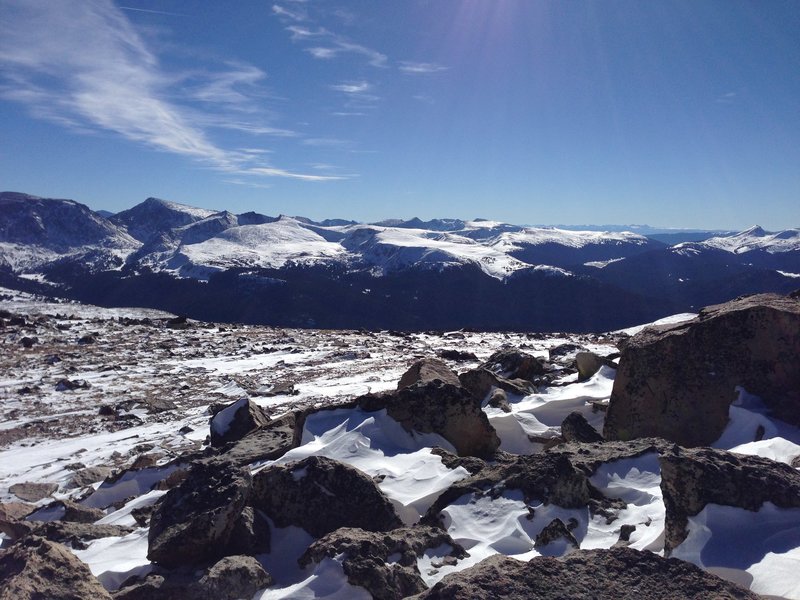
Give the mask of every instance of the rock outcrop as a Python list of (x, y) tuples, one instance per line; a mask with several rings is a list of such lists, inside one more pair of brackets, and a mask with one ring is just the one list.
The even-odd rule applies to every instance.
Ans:
[(254, 475), (251, 504), (255, 509), (263, 511), (279, 528), (292, 525), (301, 527), (315, 537), (320, 537), (342, 527), (355, 527), (372, 531), (386, 531), (400, 527), (402, 523), (389, 500), (379, 489), (370, 477), (350, 466), (322, 456), (312, 456), (297, 462), (269, 467)]
[(152, 515), (148, 539), (148, 559), (168, 568), (202, 563), (225, 555), (233, 532), (250, 494), (252, 480), (249, 470), (224, 461), (207, 461), (194, 464), (185, 481), (165, 495)]
[(415, 362), (403, 375), (398, 383), (397, 390), (402, 389), (417, 384), (427, 384), (438, 380), (442, 382), (456, 386), (461, 386), (457, 374), (450, 369), (445, 363), (437, 359), (427, 358)]
[(95, 600), (111, 600), (111, 596), (92, 574), (88, 567), (64, 546), (35, 536), (30, 536), (13, 545), (5, 551), (0, 551), (0, 600), (84, 600), (88, 598)]
[(565, 418), (561, 425), (561, 434), (565, 441), (570, 442), (575, 442), (590, 443), (601, 442), (605, 439), (588, 423), (586, 419), (581, 413), (574, 411)]
[(290, 450), (300, 445), (302, 437), (302, 419), (298, 420), (294, 413), (290, 412), (282, 416), (274, 419), (243, 437), (220, 448), (219, 452), (225, 459), (238, 465), (245, 465), (258, 461), (275, 460)]
[(437, 548), (447, 543), (452, 549), (448, 556), (453, 562), (466, 556), (466, 551), (441, 529), (421, 526), (396, 529), (387, 533), (365, 531), (360, 529), (346, 528), (339, 529), (314, 542), (298, 560), (302, 568), (314, 562), (318, 563), (327, 557), (333, 558), (344, 553), (343, 569), (350, 583), (367, 589), (376, 600), (398, 600), (427, 589), (417, 567), (417, 560), (427, 549)]
[(576, 367), (578, 371), (578, 381), (586, 381), (598, 372), (604, 366), (611, 368), (616, 369), (617, 365), (610, 360), (588, 351), (585, 351), (576, 353)]
[(758, 510), (765, 501), (782, 508), (800, 508), (800, 472), (788, 465), (757, 456), (745, 456), (708, 448), (687, 449), (676, 447), (669, 452), (662, 454), (660, 458), (662, 480), (661, 484), (666, 512), (665, 550), (669, 552), (680, 544), (686, 537), (687, 517), (697, 515), (708, 503), (738, 507), (752, 511)]
[(367, 411), (386, 409), (388, 415), (400, 423), (406, 430), (424, 433), (438, 433), (454, 446), (459, 455), (486, 457), (492, 455), (499, 446), (500, 440), (481, 407), (480, 402), (460, 386), (438, 380), (419, 382), (394, 392), (363, 396), (357, 399), (358, 406)]
[(270, 422), (269, 416), (256, 404), (248, 398), (244, 398), (237, 401), (218, 412), (212, 417), (210, 425), (211, 446), (221, 446), (229, 442), (241, 439), (249, 433), (259, 429)]
[(709, 445), (720, 437), (728, 421), (729, 406), (737, 397), (737, 385), (762, 398), (775, 417), (800, 427), (800, 371), (797, 367), (797, 358), (800, 354), (800, 299), (772, 294), (760, 294), (705, 308), (695, 319), (675, 325), (655, 326), (646, 328), (629, 340), (623, 349), (605, 422), (604, 434), (607, 439), (628, 439), (647, 436), (662, 437), (684, 446)]
[(537, 557), (525, 562), (500, 555), (493, 556), (466, 570), (446, 576), (428, 591), (414, 597), (418, 600), (451, 600), (455, 599), (492, 600), (499, 598), (535, 598), (539, 600), (585, 599), (600, 600), (672, 600), (676, 598), (699, 600), (713, 598), (721, 600), (744, 599), (758, 600), (756, 594), (680, 560), (662, 558), (653, 553), (625, 548), (607, 550), (576, 551), (562, 559), (547, 557)]

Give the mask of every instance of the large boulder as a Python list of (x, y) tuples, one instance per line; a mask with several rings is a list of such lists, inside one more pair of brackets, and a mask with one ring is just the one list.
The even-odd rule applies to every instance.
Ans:
[(199, 564), (225, 555), (233, 532), (250, 494), (252, 479), (248, 468), (236, 466), (228, 462), (209, 461), (195, 463), (183, 483), (166, 494), (152, 515), (148, 539), (148, 559), (168, 568)]
[(688, 517), (696, 515), (708, 504), (713, 504), (737, 507), (756, 512), (765, 501), (782, 508), (800, 508), (800, 471), (788, 465), (757, 456), (745, 456), (708, 448), (697, 448), (689, 449), (676, 447), (660, 456), (661, 474), (661, 484), (666, 512), (665, 550), (669, 552), (686, 539)]
[(611, 360), (589, 351), (584, 351), (576, 353), (576, 367), (578, 371), (578, 381), (585, 381), (589, 379), (599, 371), (604, 366), (616, 369), (617, 365)]
[(704, 571), (689, 563), (675, 559), (664, 559), (651, 552), (622, 548), (617, 549), (576, 551), (561, 559), (546, 557), (536, 557), (526, 562), (500, 555), (492, 556), (465, 570), (447, 576), (429, 590), (415, 597), (419, 600), (494, 600), (498, 598), (535, 598), (539, 600), (562, 600), (567, 598), (575, 600), (672, 600), (676, 598), (702, 600), (709, 598), (722, 599), (758, 599), (756, 594)]
[(320, 537), (341, 527), (355, 527), (372, 531), (384, 531), (399, 528), (402, 524), (390, 501), (379, 489), (370, 477), (350, 466), (326, 457), (312, 456), (286, 465), (274, 465), (254, 474), (251, 503), (255, 509), (263, 511), (278, 527), (299, 526), (315, 537)]
[(267, 425), (270, 421), (269, 416), (256, 404), (248, 398), (243, 398), (222, 409), (213, 416), (210, 423), (210, 434), (212, 446), (221, 446), (229, 442), (241, 439), (249, 433)]
[(377, 600), (398, 600), (427, 589), (418, 569), (417, 560), (427, 549), (438, 548), (446, 543), (452, 548), (446, 560), (454, 562), (468, 555), (447, 533), (438, 528), (418, 526), (398, 529), (388, 532), (373, 532), (350, 528), (341, 528), (314, 542), (299, 559), (300, 566), (305, 567), (313, 562), (320, 563), (325, 557), (333, 558), (344, 554), (342, 565), (345, 574), (352, 585), (363, 587)]
[(513, 348), (511, 349), (505, 349), (495, 352), (481, 367), (507, 380), (521, 379), (523, 380), (532, 381), (538, 376), (544, 375), (546, 371), (545, 363), (537, 358), (525, 352)]
[(5, 551), (0, 551), (0, 600), (84, 600), (88, 598), (95, 600), (110, 600), (111, 596), (92, 574), (88, 567), (64, 546), (35, 536), (29, 536), (13, 545)]
[(425, 383), (419, 382), (396, 391), (380, 394), (370, 394), (358, 398), (356, 402), (359, 407), (367, 411), (385, 409), (388, 415), (400, 423), (408, 432), (437, 433), (451, 443), (459, 455), (483, 457), (491, 456), (499, 446), (500, 440), (481, 407), (481, 403), (462, 387), (436, 380)]
[(415, 362), (403, 375), (398, 383), (397, 390), (421, 383), (426, 384), (438, 380), (442, 382), (457, 386), (461, 386), (458, 377), (444, 362), (437, 359), (427, 358)]
[(604, 434), (607, 439), (629, 439), (646, 436), (663, 437), (684, 446), (709, 445), (720, 437), (728, 422), (729, 405), (737, 398), (737, 385), (762, 398), (775, 417), (800, 427), (800, 370), (797, 365), (800, 354), (800, 299), (771, 294), (760, 294), (705, 308), (695, 319), (680, 324), (648, 327), (629, 340), (623, 349), (606, 417)]
[(570, 442), (574, 442), (591, 443), (602, 442), (604, 439), (588, 422), (584, 416), (579, 412), (573, 410), (564, 420), (561, 425), (561, 434), (565, 441)]
[(459, 379), (462, 386), (477, 400), (482, 403), (493, 390), (500, 389), (508, 393), (519, 396), (525, 396), (536, 392), (536, 388), (534, 384), (528, 381), (520, 379), (510, 380), (506, 379), (501, 376), (494, 373), (483, 367), (479, 367), (465, 372), (459, 375)]

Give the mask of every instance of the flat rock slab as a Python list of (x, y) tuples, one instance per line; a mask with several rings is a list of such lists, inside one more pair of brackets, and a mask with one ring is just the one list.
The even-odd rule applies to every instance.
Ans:
[(50, 496), (58, 490), (58, 484), (52, 483), (24, 482), (10, 486), (9, 491), (22, 500), (29, 502), (37, 502)]

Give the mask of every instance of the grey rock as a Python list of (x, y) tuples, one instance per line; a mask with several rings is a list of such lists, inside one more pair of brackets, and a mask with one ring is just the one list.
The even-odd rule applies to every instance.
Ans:
[(647, 436), (663, 437), (684, 446), (706, 446), (718, 439), (728, 422), (729, 405), (737, 398), (736, 385), (763, 399), (775, 417), (800, 427), (800, 371), (797, 367), (797, 358), (800, 354), (800, 300), (774, 294), (760, 294), (705, 308), (695, 319), (675, 325), (649, 327), (631, 338), (623, 349), (605, 422), (604, 434), (607, 439), (628, 439)]
[(617, 365), (610, 360), (588, 351), (585, 351), (576, 353), (576, 365), (578, 372), (578, 381), (585, 381), (589, 379), (595, 374), (604, 366), (616, 369)]
[(0, 554), (0, 600), (84, 600), (88, 598), (95, 600), (110, 600), (111, 596), (91, 573), (88, 567), (64, 546), (35, 536), (29, 536), (13, 545), (8, 549)]
[(183, 483), (166, 494), (152, 515), (148, 539), (148, 559), (169, 568), (185, 565), (193, 565), (224, 556), (235, 525), (249, 497), (252, 481), (249, 470), (221, 461), (196, 462)]
[(70, 488), (81, 488), (103, 480), (112, 473), (112, 469), (108, 467), (98, 466), (93, 467), (83, 468), (76, 471), (67, 487)]
[(498, 408), (504, 412), (508, 413), (512, 410), (508, 400), (506, 392), (502, 389), (495, 389), (491, 394), (489, 398), (488, 405), (494, 408)]
[(26, 482), (11, 485), (8, 491), (22, 500), (29, 502), (37, 502), (50, 496), (58, 490), (58, 484), (54, 483)]
[(101, 525), (89, 523), (58, 521), (53, 521), (35, 525), (32, 534), (54, 542), (65, 544), (77, 549), (85, 549), (87, 546), (86, 542), (102, 538), (123, 536), (132, 532), (133, 528), (122, 526), (105, 524)]
[(422, 433), (437, 433), (453, 445), (459, 455), (483, 457), (492, 455), (501, 442), (478, 401), (461, 387), (439, 381), (432, 381), (425, 384), (419, 383), (393, 392), (359, 397), (356, 401), (363, 410), (372, 411), (386, 408), (388, 415), (397, 421), (408, 431), (416, 431)]
[(758, 510), (765, 501), (782, 508), (800, 508), (800, 472), (788, 465), (757, 456), (745, 456), (708, 448), (698, 448), (690, 449), (675, 447), (669, 452), (663, 454), (660, 458), (662, 480), (661, 484), (666, 512), (665, 551), (669, 552), (676, 547), (686, 538), (688, 517), (696, 515), (709, 503), (738, 507), (752, 511)]
[[(455, 561), (466, 556), (466, 552), (443, 530), (431, 527), (418, 526), (397, 529), (384, 533), (352, 528), (341, 528), (314, 542), (299, 559), (300, 566), (304, 567), (314, 562), (318, 563), (327, 557), (332, 558), (344, 553), (343, 568), (350, 584), (365, 588), (377, 600), (397, 600), (424, 591), (427, 587), (421, 577), (417, 565), (417, 560), (428, 548), (437, 548), (447, 543), (452, 549), (448, 555)], [(391, 555), (399, 556), (399, 560), (389, 563)]]
[(494, 388), (498, 388), (503, 390), (508, 393), (520, 396), (525, 396), (530, 394), (536, 392), (536, 387), (531, 382), (523, 380), (516, 380), (512, 381), (494, 373), (482, 367), (461, 373), (459, 379), (463, 387), (476, 399), (480, 402), (483, 402)]
[(521, 379), (531, 381), (538, 376), (544, 375), (546, 371), (543, 361), (531, 355), (516, 349), (506, 349), (493, 353), (483, 366), (481, 367), (507, 380)]
[(437, 359), (427, 358), (415, 362), (403, 375), (397, 385), (398, 390), (417, 384), (427, 384), (438, 380), (458, 387), (461, 385), (458, 376), (443, 362)]
[(240, 439), (270, 422), (270, 418), (259, 406), (249, 399), (242, 399), (231, 404), (213, 416), (210, 425), (211, 444), (218, 447), (232, 441)]
[(293, 525), (301, 527), (315, 537), (320, 537), (341, 527), (356, 527), (372, 531), (384, 531), (399, 528), (402, 524), (391, 503), (368, 476), (354, 468), (329, 458), (318, 456), (313, 456), (290, 464), (270, 466), (254, 475), (251, 504), (255, 509), (263, 511), (279, 528)]
[(224, 455), (225, 459), (239, 465), (249, 464), (258, 461), (274, 460), (282, 456), (289, 450), (300, 445), (302, 437), (302, 419), (298, 419), (294, 413), (288, 413), (273, 420), (235, 442), (229, 444), (219, 449), (220, 454)]
[(565, 418), (561, 425), (561, 434), (565, 441), (570, 442), (576, 442), (589, 443), (602, 442), (604, 439), (587, 421), (581, 413), (574, 411)]
[(647, 551), (639, 551), (628, 548), (576, 551), (563, 558), (535, 557), (527, 563), (500, 555), (495, 555), (463, 571), (449, 575), (426, 592), (414, 597), (419, 600), (495, 600), (499, 598), (549, 600), (672, 600), (678, 598), (690, 600), (723, 599), (759, 599), (756, 594), (704, 571), (692, 564), (674, 559), (665, 559)]

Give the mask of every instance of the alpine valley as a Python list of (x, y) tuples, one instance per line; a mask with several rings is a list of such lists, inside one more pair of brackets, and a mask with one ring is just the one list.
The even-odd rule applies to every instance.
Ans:
[(607, 231), (522, 226), (481, 219), (390, 220), (369, 224), (337, 219), (314, 221), (306, 218), (206, 210), (153, 198), (117, 214), (96, 212), (75, 201), (0, 192), (0, 285), (17, 290), (111, 307), (137, 306), (163, 310), (201, 320), (295, 327), (436, 330), (463, 328), (528, 331), (607, 331), (654, 320), (672, 314), (690, 312), (746, 294), (768, 292), (787, 293), (800, 286), (800, 229), (767, 232), (756, 226), (741, 232), (669, 232), (638, 228), (639, 233), (609, 227)]

